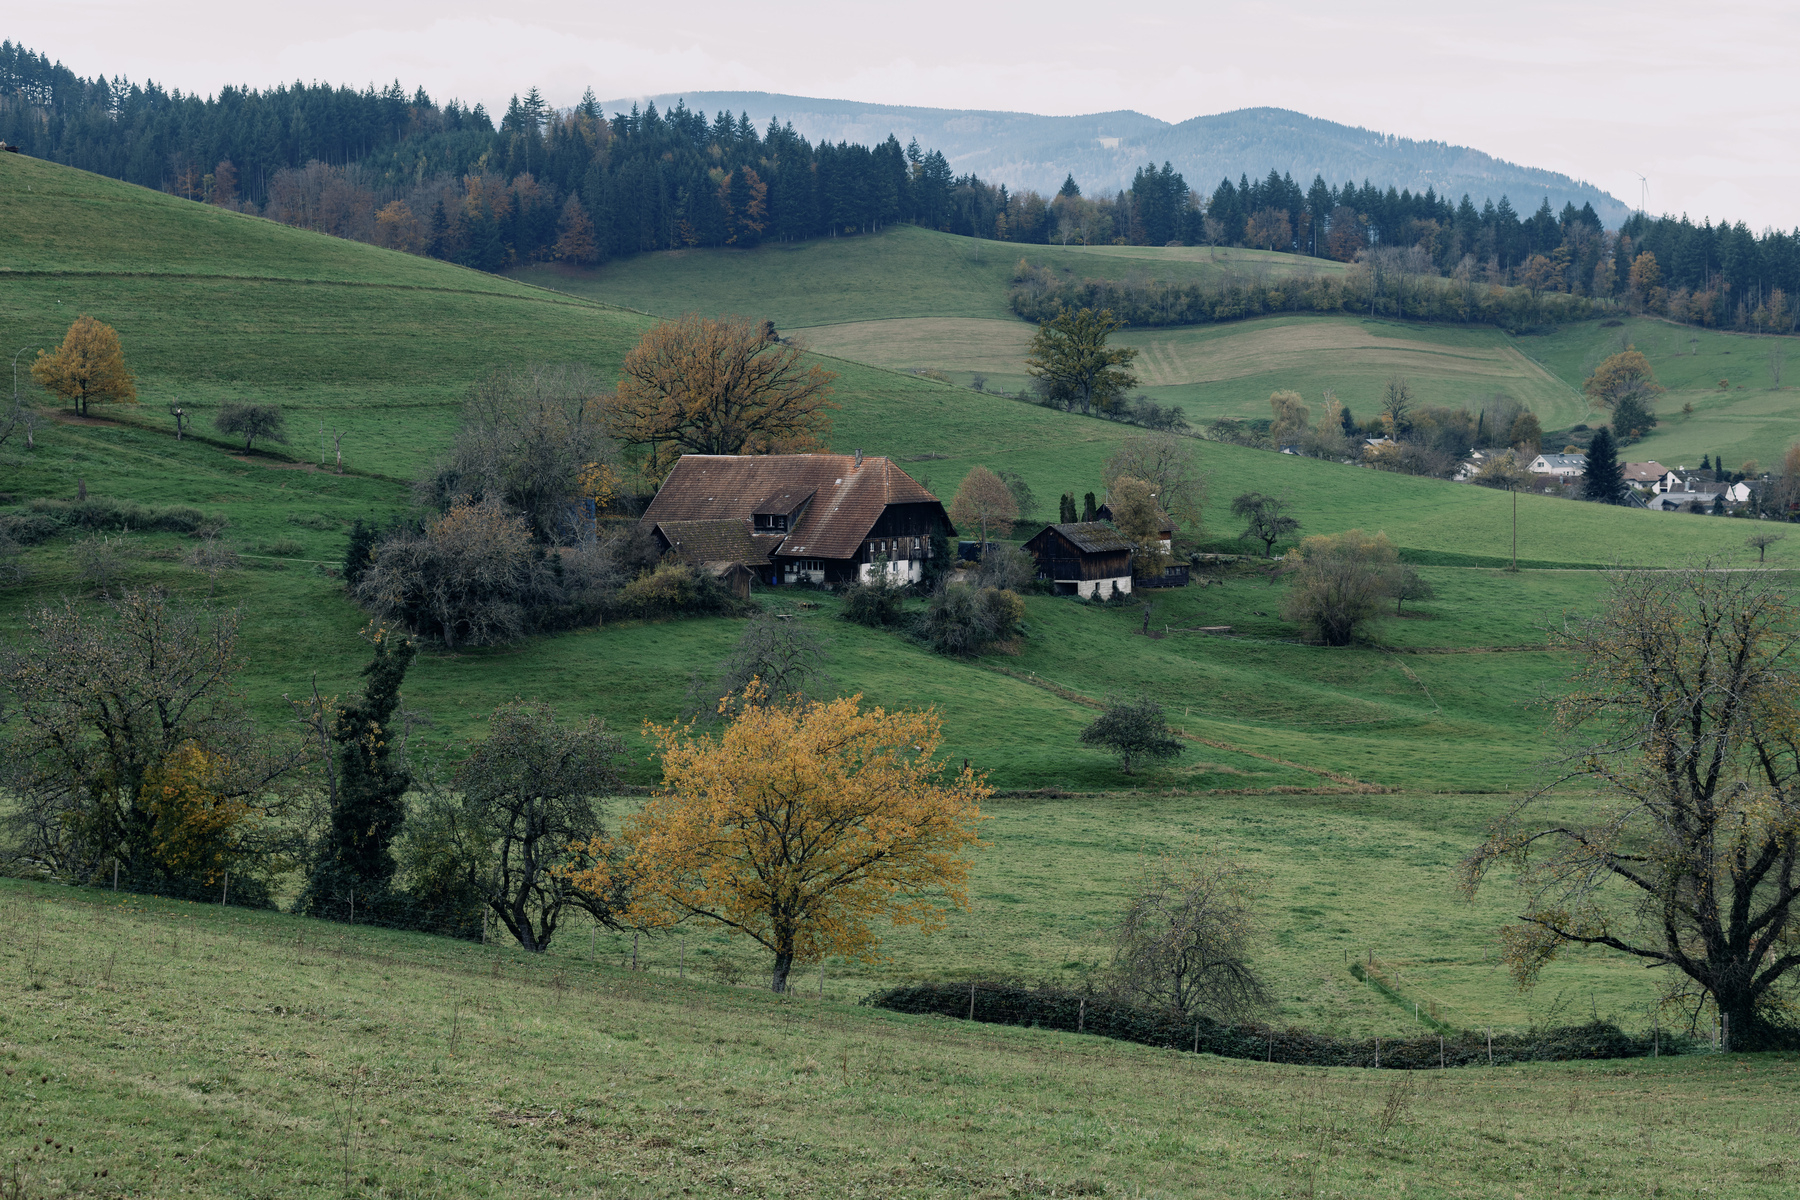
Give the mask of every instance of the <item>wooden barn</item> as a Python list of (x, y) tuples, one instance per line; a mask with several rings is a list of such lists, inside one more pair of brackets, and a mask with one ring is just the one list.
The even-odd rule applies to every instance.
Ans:
[(749, 456), (687, 455), (678, 460), (641, 519), (666, 553), (717, 568), (740, 563), (766, 584), (841, 583), (867, 577), (879, 558), (898, 582), (918, 581), (931, 554), (933, 536), (953, 536), (955, 531), (940, 501), (887, 457), (817, 454)]
[(1039, 577), (1053, 582), (1058, 593), (1091, 597), (1098, 591), (1103, 599), (1117, 593), (1129, 594), (1132, 590), (1133, 545), (1110, 525), (1102, 522), (1051, 524), (1022, 547), (1036, 559)]

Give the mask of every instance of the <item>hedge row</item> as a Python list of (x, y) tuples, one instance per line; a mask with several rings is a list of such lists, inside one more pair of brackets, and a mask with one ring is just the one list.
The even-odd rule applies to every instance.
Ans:
[(125, 530), (169, 532), (203, 536), (216, 535), (227, 523), (223, 514), (208, 514), (188, 506), (156, 507), (101, 497), (91, 497), (81, 500), (34, 499), (26, 512), (0, 513), (0, 533), (22, 544), (36, 544), (67, 530)]
[(1224, 1057), (1293, 1064), (1413, 1070), (1455, 1066), (1641, 1057), (1692, 1051), (1694, 1042), (1670, 1035), (1634, 1036), (1605, 1021), (1520, 1034), (1497, 1034), (1490, 1039), (1478, 1032), (1397, 1040), (1332, 1038), (1295, 1029), (1279, 1030), (1260, 1025), (1229, 1026), (1205, 1017), (1189, 1019), (1096, 995), (1002, 983), (945, 983), (910, 984), (872, 995), (863, 1003), (897, 1012), (940, 1015), (983, 1022), (1079, 1032), (1172, 1049), (1210, 1053)]

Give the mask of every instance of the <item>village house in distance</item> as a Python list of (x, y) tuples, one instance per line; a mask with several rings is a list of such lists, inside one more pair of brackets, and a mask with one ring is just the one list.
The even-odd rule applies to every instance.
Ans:
[(933, 536), (954, 537), (955, 531), (941, 502), (888, 458), (854, 453), (745, 456), (686, 455), (679, 459), (641, 518), (662, 551), (747, 587), (750, 577), (767, 584), (835, 584), (869, 578), (875, 562), (884, 558), (895, 583), (918, 582), (932, 553)]

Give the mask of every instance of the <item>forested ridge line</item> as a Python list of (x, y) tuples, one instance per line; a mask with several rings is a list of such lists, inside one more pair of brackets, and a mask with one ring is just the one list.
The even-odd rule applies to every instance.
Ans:
[(1608, 231), (1590, 205), (1554, 212), (1546, 199), (1527, 217), (1506, 196), (1482, 201), (1315, 178), (1303, 189), (1289, 173), (1222, 181), (1209, 194), (1194, 188), (1168, 163), (1140, 168), (1129, 189), (1086, 197), (1072, 174), (1051, 197), (952, 172), (945, 155), (892, 137), (875, 146), (810, 142), (774, 120), (760, 132), (745, 115), (649, 106), (606, 117), (591, 91), (570, 111), (553, 111), (534, 87), (495, 123), (481, 105), (439, 104), (422, 90), (294, 83), (263, 91), (231, 86), (208, 98), (114, 77), (87, 79), (10, 40), (0, 44), (0, 139), (42, 158), (288, 224), (493, 271), (549, 259), (586, 264), (647, 251), (756, 244), (855, 234), (902, 222), (966, 236), (1021, 243), (1245, 246), (1350, 262), (1386, 255), (1373, 271), (1508, 286), (1626, 305), (1695, 324), (1766, 331), (1794, 330), (1800, 281), (1800, 234), (1640, 214)]

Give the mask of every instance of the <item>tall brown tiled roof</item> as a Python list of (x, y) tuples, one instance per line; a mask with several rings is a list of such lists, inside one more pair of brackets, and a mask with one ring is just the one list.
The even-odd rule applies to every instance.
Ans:
[(690, 562), (735, 562), (753, 566), (768, 564), (770, 552), (781, 542), (780, 536), (758, 536), (753, 533), (750, 520), (745, 518), (718, 520), (670, 521), (655, 522), (655, 527), (669, 544), (670, 552)]
[(770, 508), (772, 497), (813, 495), (777, 553), (783, 556), (835, 559), (853, 558), (888, 504), (940, 502), (887, 457), (869, 456), (858, 463), (854, 455), (809, 454), (754, 456), (689, 455), (679, 459), (643, 516), (648, 523), (744, 519)]

